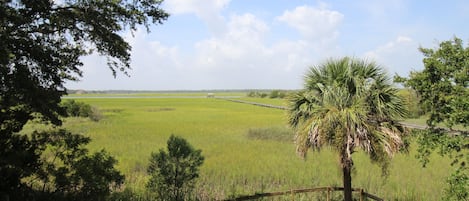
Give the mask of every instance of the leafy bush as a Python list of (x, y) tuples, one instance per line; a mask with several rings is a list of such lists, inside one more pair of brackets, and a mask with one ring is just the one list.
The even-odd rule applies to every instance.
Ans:
[(270, 96), (268, 94), (264, 92), (254, 91), (250, 91), (249, 93), (248, 91), (247, 97), (262, 98), (266, 98), (264, 97)]
[(247, 93), (247, 97), (257, 97), (257, 93), (259, 92), (251, 91)]
[(286, 97), (287, 96), (287, 92), (285, 91), (278, 90), (274, 90), (270, 93), (269, 98), (279, 98), (281, 99)]
[(66, 115), (66, 116), (75, 117), (83, 117), (92, 119), (93, 121), (97, 121), (101, 119), (101, 115), (98, 109), (95, 108), (88, 104), (82, 102), (78, 102), (72, 99), (67, 99), (69, 100), (64, 101), (61, 106), (65, 109)]
[(96, 201), (103, 200), (110, 195), (112, 187), (118, 187), (124, 182), (124, 176), (117, 170), (114, 167), (117, 161), (104, 150), (90, 154), (85, 147), (90, 141), (90, 139), (81, 135), (72, 133), (64, 129), (54, 129), (49, 131), (33, 132), (33, 142), (47, 142), (45, 147), (40, 148), (45, 151), (42, 154), (42, 165), (38, 172), (28, 179), (28, 183), (36, 190), (37, 194), (34, 200), (83, 200)]
[(199, 176), (199, 167), (203, 164), (204, 158), (201, 154), (201, 150), (195, 150), (185, 139), (171, 135), (167, 143), (168, 152), (162, 149), (159, 150), (159, 153), (152, 153), (148, 170), (148, 172), (151, 176), (150, 180), (147, 184), (147, 189), (157, 193), (159, 200), (168, 201), (182, 201), (188, 199), (193, 190), (195, 181)]
[(455, 200), (465, 200), (469, 199), (469, 177), (467, 173), (467, 172), (469, 168), (465, 167), (460, 167), (456, 170), (458, 171), (453, 172), (449, 178), (448, 177), (447, 181), (449, 185), (450, 186), (445, 189), (445, 197), (442, 199), (450, 201)]

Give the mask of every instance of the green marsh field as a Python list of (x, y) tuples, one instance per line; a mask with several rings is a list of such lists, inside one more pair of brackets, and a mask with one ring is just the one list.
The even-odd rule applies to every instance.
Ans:
[[(249, 194), (326, 186), (342, 186), (342, 176), (337, 162), (339, 157), (330, 150), (324, 149), (319, 152), (310, 152), (306, 160), (297, 156), (293, 140), (294, 136), (287, 126), (287, 112), (282, 110), (232, 102), (221, 99), (205, 98), (204, 94), (154, 95), (148, 94), (120, 96), (98, 95), (88, 96), (84, 95), (66, 97), (87, 103), (99, 109), (103, 118), (97, 122), (81, 118), (67, 118), (64, 124), (67, 128), (91, 137), (92, 141), (88, 147), (92, 150), (106, 149), (119, 161), (117, 168), (126, 176), (125, 187), (143, 193), (147, 179), (146, 170), (150, 154), (166, 147), (166, 140), (173, 134), (186, 138), (196, 149), (201, 149), (205, 160), (197, 186), (197, 193), (207, 199), (221, 199)], [(446, 179), (452, 171), (449, 159), (440, 157), (436, 154), (432, 156), (430, 164), (424, 169), (415, 157), (416, 144), (412, 143), (409, 154), (402, 153), (395, 156), (388, 177), (383, 178), (379, 167), (371, 163), (365, 154), (358, 152), (353, 155), (355, 169), (352, 177), (353, 187), (366, 189), (366, 191), (388, 200), (439, 200), (444, 191)], [(233, 94), (241, 100), (284, 106), (287, 104), (281, 99), (247, 98), (239, 94)], [(272, 136), (265, 135), (272, 132)]]

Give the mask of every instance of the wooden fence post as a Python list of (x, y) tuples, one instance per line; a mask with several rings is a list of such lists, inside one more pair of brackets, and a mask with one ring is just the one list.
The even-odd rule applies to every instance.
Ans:
[(364, 191), (363, 189), (360, 189), (359, 193), (360, 191), (360, 201), (363, 201), (363, 197)]

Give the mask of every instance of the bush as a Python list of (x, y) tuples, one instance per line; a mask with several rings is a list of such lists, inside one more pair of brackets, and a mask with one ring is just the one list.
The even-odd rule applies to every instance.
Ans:
[(466, 167), (460, 167), (457, 171), (452, 173), (451, 176), (447, 179), (447, 183), (450, 185), (445, 190), (445, 195), (444, 200), (450, 200), (448, 201), (457, 200), (468, 200), (469, 198), (469, 177), (467, 173), (468, 168)]
[(252, 91), (251, 91), (247, 93), (247, 97), (257, 97), (258, 96), (258, 92)]
[(27, 182), (36, 189), (36, 195), (33, 195), (34, 200), (55, 200), (59, 201), (63, 200), (72, 201), (79, 200), (98, 201), (105, 200), (111, 193), (112, 189), (118, 188), (124, 181), (124, 176), (114, 167), (118, 162), (109, 153), (103, 150), (90, 154), (86, 146), (90, 142), (90, 138), (78, 134), (74, 134), (64, 129), (55, 129), (47, 131), (35, 132), (32, 134), (33, 142), (47, 142), (45, 147), (40, 148), (44, 151), (41, 157), (43, 158), (42, 165), (37, 171), (36, 175), (31, 176)]
[(61, 106), (65, 109), (66, 115), (68, 117), (82, 117), (89, 118), (94, 121), (98, 121), (101, 119), (101, 115), (98, 109), (95, 108), (88, 104), (82, 102), (78, 102), (74, 100), (70, 99), (69, 99), (65, 101), (64, 101)]
[(270, 93), (269, 98), (279, 98), (281, 99), (286, 97), (287, 96), (287, 92), (285, 91), (278, 90), (274, 90)]
[(152, 153), (148, 170), (148, 173), (152, 176), (147, 184), (147, 189), (151, 192), (156, 192), (159, 200), (168, 201), (180, 201), (187, 200), (191, 194), (194, 187), (195, 179), (199, 178), (199, 167), (203, 164), (204, 158), (201, 154), (201, 150), (195, 150), (185, 139), (172, 135), (167, 142), (167, 146), (168, 152), (162, 149), (159, 150), (159, 153)]
[(251, 91), (247, 93), (247, 97), (261, 98), (265, 98), (266, 97), (270, 95), (264, 92), (255, 91)]

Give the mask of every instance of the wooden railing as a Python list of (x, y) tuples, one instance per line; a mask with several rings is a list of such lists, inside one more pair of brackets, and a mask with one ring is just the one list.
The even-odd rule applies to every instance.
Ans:
[[(258, 193), (251, 195), (246, 195), (224, 200), (225, 201), (237, 201), (254, 200), (267, 197), (281, 196), (288, 195), (292, 195), (304, 193), (319, 192), (326, 192), (326, 200), (329, 201), (331, 200), (331, 192), (336, 191), (342, 191), (345, 189), (342, 187), (317, 187), (319, 188), (299, 189), (295, 189), (287, 191), (280, 192), (262, 193)], [(370, 199), (378, 201), (383, 201), (385, 200), (374, 195), (368, 193), (364, 191), (364, 189), (357, 188), (353, 188), (352, 190), (353, 192), (357, 192), (360, 201), (362, 201), (365, 199)]]

